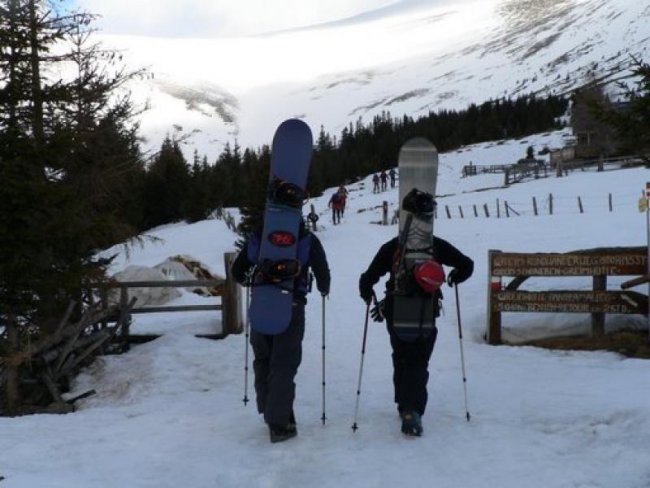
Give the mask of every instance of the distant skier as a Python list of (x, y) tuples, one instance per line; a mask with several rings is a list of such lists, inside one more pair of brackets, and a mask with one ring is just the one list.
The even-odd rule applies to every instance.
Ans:
[(342, 212), (345, 204), (345, 197), (340, 194), (339, 192), (335, 192), (331, 197), (329, 201), (328, 205), (332, 210), (332, 220), (334, 225), (340, 224)]
[(379, 186), (380, 180), (379, 175), (375, 173), (373, 176), (372, 180), (373, 182), (373, 193), (378, 193), (380, 190)]
[(309, 224), (314, 232), (317, 231), (317, 223), (319, 219), (319, 217), (317, 213), (313, 210), (307, 215), (307, 220)]
[[(328, 296), (330, 287), (330, 272), (325, 252), (319, 239), (301, 222), (299, 234), (298, 261), (295, 271), (292, 318), (287, 329), (282, 333), (275, 335), (266, 335), (251, 329), (250, 341), (254, 355), (253, 366), (255, 378), (255, 387), (258, 412), (263, 415), (269, 429), (271, 442), (284, 441), (297, 435), (296, 421), (293, 409), (295, 394), (294, 378), (302, 359), (302, 342), (305, 326), (305, 312), (306, 296), (308, 292), (309, 270), (313, 269), (318, 290), (322, 296)], [(255, 273), (263, 273), (270, 263), (257, 263), (261, 238), (261, 229), (257, 229), (247, 240), (232, 265), (232, 274), (236, 281), (250, 287), (249, 272), (253, 268)]]
[(395, 188), (396, 178), (397, 174), (394, 168), (391, 168), (388, 174), (389, 174), (391, 186), (391, 188)]
[[(437, 335), (434, 318), (433, 333), (426, 338), (413, 342), (404, 341), (397, 337), (393, 329), (393, 295), (396, 264), (399, 260), (398, 251), (398, 237), (382, 245), (368, 268), (360, 277), (359, 286), (361, 298), (369, 305), (374, 296), (373, 287), (385, 274), (389, 273), (389, 279), (386, 284), (386, 296), (372, 310), (373, 320), (382, 321), (385, 316), (392, 349), (394, 397), (402, 422), (402, 432), (406, 435), (419, 437), (422, 433), (421, 416), (424, 414), (427, 402), (428, 363), (433, 350)], [(440, 264), (453, 267), (448, 277), (449, 285), (461, 283), (470, 277), (473, 271), (473, 261), (445, 240), (434, 237), (434, 260), (422, 262), (412, 274), (413, 285), (422, 287), (428, 293), (433, 293), (433, 299), (437, 302), (443, 298), (439, 287), (430, 284), (444, 282), (444, 272)], [(422, 300), (431, 299), (431, 295), (427, 299), (424, 294)]]
[(382, 170), (380, 175), (381, 185), (381, 192), (386, 191), (387, 187), (387, 180), (388, 178), (387, 174), (385, 170)]

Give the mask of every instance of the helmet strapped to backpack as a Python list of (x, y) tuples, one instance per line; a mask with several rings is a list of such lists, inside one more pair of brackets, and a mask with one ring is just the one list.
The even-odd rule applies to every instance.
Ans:
[(434, 260), (427, 260), (415, 264), (412, 271), (413, 277), (422, 290), (428, 293), (432, 293), (440, 289), (445, 280), (445, 275), (443, 267), (439, 263)]
[(431, 193), (423, 192), (415, 188), (413, 188), (404, 198), (402, 202), (402, 209), (415, 215), (425, 217), (429, 217), (433, 215), (434, 210), (436, 203)]

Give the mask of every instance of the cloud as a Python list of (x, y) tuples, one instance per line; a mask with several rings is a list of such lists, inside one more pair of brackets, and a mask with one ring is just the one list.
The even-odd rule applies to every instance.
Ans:
[(77, 0), (83, 9), (102, 16), (97, 26), (106, 33), (125, 34), (168, 37), (204, 37), (245, 36), (301, 27), (342, 19), (404, 0), (202, 0)]

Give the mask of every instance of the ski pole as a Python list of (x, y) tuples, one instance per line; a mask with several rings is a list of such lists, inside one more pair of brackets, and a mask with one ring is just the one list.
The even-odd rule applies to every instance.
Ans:
[(458, 285), (454, 284), (456, 303), (458, 328), (459, 338), (460, 352), (462, 372), (462, 377), (464, 392), (464, 398), (466, 414), (466, 418), (469, 423), (470, 420), (470, 414), (468, 409), (467, 390), (467, 383), (465, 367), (464, 354), (462, 336), (461, 316), (460, 309), (459, 298)]
[(326, 402), (325, 401), (326, 376), (325, 375), (325, 352), (326, 348), (325, 341), (325, 309), (326, 297), (324, 294), (322, 297), (322, 415), (321, 419), (324, 426), (326, 421), (325, 406)]
[(357, 394), (354, 417), (352, 428), (355, 433), (358, 428), (357, 421), (358, 415), (361, 386), (363, 367), (368, 326), (370, 306), (370, 302), (368, 302), (366, 308), (364, 328), (363, 335), (361, 353), (361, 357), (359, 374), (358, 381)]
[(248, 402), (248, 380), (249, 358), (249, 342), (250, 324), (249, 311), (251, 296), (250, 298), (251, 290), (250, 286), (247, 286), (246, 291), (246, 308), (245, 331), (245, 364), (244, 393), (243, 402), (246, 407)]

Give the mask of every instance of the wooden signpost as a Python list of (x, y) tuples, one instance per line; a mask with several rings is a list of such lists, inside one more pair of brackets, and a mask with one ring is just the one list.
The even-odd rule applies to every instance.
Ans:
[[(541, 312), (586, 313), (592, 314), (592, 335), (602, 335), (604, 331), (604, 322), (605, 314), (648, 314), (648, 296), (632, 291), (607, 291), (607, 276), (635, 276), (647, 274), (648, 259), (646, 246), (632, 248), (603, 248), (564, 253), (507, 253), (490, 249), (488, 258), (489, 266), (487, 341), (491, 344), (501, 344), (501, 312)], [(594, 288), (590, 291), (578, 290), (522, 291), (517, 288), (530, 276), (544, 277), (592, 276)], [(508, 285), (502, 286), (504, 277), (514, 277)]]

